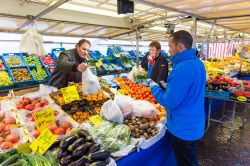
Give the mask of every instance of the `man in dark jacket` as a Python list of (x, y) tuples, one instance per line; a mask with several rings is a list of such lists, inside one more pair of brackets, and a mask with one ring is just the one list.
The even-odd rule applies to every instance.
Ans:
[(82, 39), (76, 44), (76, 48), (74, 49), (67, 50), (63, 52), (59, 55), (59, 59), (57, 61), (55, 70), (52, 74), (49, 81), (49, 85), (59, 88), (62, 88), (67, 86), (69, 81), (70, 82), (81, 82), (82, 80), (82, 73), (86, 70), (88, 66), (86, 57), (89, 57), (88, 52), (91, 46), (91, 44), (88, 40), (84, 39)]
[(160, 85), (161, 85), (160, 81), (164, 81), (165, 82), (168, 75), (168, 63), (166, 59), (162, 54), (161, 56), (161, 47), (160, 43), (156, 41), (152, 41), (149, 46), (149, 54), (143, 57), (141, 64), (141, 67), (148, 72), (148, 78), (151, 78), (152, 80)]

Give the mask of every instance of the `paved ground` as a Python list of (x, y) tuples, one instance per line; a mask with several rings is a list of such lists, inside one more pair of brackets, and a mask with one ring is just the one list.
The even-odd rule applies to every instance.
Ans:
[[(240, 130), (240, 125), (235, 125), (236, 129), (234, 133), (231, 141), (228, 141), (229, 132), (229, 128), (223, 125), (217, 123), (213, 123), (209, 130), (206, 134), (204, 138), (199, 142), (198, 146), (199, 158), (199, 162), (201, 166), (250, 166), (250, 107), (246, 110), (248, 110), (246, 118), (249, 118), (244, 129)], [(235, 118), (237, 122), (242, 122), (242, 116), (237, 114)], [(237, 108), (237, 112), (242, 112), (243, 108), (239, 105)], [(219, 117), (221, 111), (217, 111), (215, 117)], [(228, 105), (226, 109), (231, 109), (233, 106)], [(226, 113), (226, 115), (230, 115), (230, 113)]]

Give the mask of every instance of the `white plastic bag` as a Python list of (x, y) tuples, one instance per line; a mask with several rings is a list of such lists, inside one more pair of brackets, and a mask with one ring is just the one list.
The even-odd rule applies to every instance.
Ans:
[(123, 115), (119, 107), (116, 102), (115, 102), (112, 100), (108, 100), (108, 101), (104, 103), (101, 109), (100, 113), (101, 117), (103, 117), (108, 120), (114, 122), (121, 124), (123, 123), (124, 119)]
[(88, 67), (82, 74), (82, 82), (83, 92), (86, 94), (91, 95), (95, 94), (99, 92), (101, 88), (98, 80), (97, 76), (93, 75), (90, 69)]
[(22, 35), (19, 48), (20, 48), (20, 52), (24, 52), (30, 54), (35, 54), (39, 56), (45, 55), (45, 50), (43, 44), (43, 39), (41, 35), (33, 28), (31, 27)]
[(156, 113), (156, 109), (150, 102), (143, 100), (137, 100), (133, 101), (133, 107), (132, 116), (135, 116), (147, 118), (151, 118), (155, 117)]
[(120, 108), (123, 114), (123, 115), (125, 118), (131, 115), (133, 108), (133, 101), (132, 103), (133, 99), (131, 97), (127, 96), (123, 96), (119, 94), (117, 96), (116, 94), (114, 100)]

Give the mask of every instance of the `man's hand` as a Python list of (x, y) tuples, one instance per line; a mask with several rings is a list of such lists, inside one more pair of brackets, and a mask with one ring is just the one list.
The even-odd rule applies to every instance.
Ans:
[(82, 63), (78, 65), (77, 69), (79, 72), (83, 72), (87, 69), (88, 65), (86, 63)]

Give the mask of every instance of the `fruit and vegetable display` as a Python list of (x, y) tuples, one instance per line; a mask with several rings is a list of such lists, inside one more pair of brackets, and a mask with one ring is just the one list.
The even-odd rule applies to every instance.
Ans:
[(23, 63), (20, 57), (19, 56), (13, 57), (7, 57), (9, 56), (5, 57), (6, 62), (9, 67), (20, 66), (24, 65), (23, 64)]
[(101, 149), (101, 145), (94, 142), (92, 138), (92, 137), (88, 131), (81, 129), (74, 135), (71, 135), (65, 138), (60, 141), (58, 141), (52, 145), (53, 151), (57, 154), (57, 158), (61, 166), (65, 166), (68, 165), (70, 166), (91, 165), (95, 166), (100, 165), (104, 165), (104, 166), (109, 164), (110, 152), (106, 150)]
[(13, 82), (9, 75), (6, 71), (0, 71), (0, 87), (4, 86), (8, 86), (13, 85)]
[(42, 68), (33, 69), (32, 68), (31, 73), (35, 79), (36, 80), (41, 80), (45, 79), (49, 77), (45, 70), (41, 67)]
[(131, 136), (135, 138), (142, 138), (149, 139), (155, 136), (158, 132), (157, 128), (154, 126), (156, 125), (154, 121), (150, 121), (150, 119), (139, 117), (132, 117), (125, 119), (124, 124), (128, 125), (131, 131)]
[(38, 57), (34, 56), (24, 56), (24, 59), (27, 65), (30, 66), (40, 66), (41, 64), (41, 63)]
[(5, 68), (4, 64), (1, 58), (0, 61), (0, 70), (4, 70)]
[(15, 81), (17, 82), (21, 82), (30, 81), (32, 80), (32, 78), (30, 74), (26, 68), (21, 68), (23, 69), (11, 69), (11, 72)]
[(40, 57), (42, 61), (44, 64), (45, 65), (55, 65), (55, 63), (51, 56), (42, 56)]
[(94, 95), (87, 95), (85, 98), (87, 102), (87, 104), (89, 107), (91, 109), (98, 113), (100, 112), (101, 108), (101, 107), (105, 101), (106, 102), (109, 99), (107, 95), (103, 94), (105, 93), (102, 89), (98, 94)]

